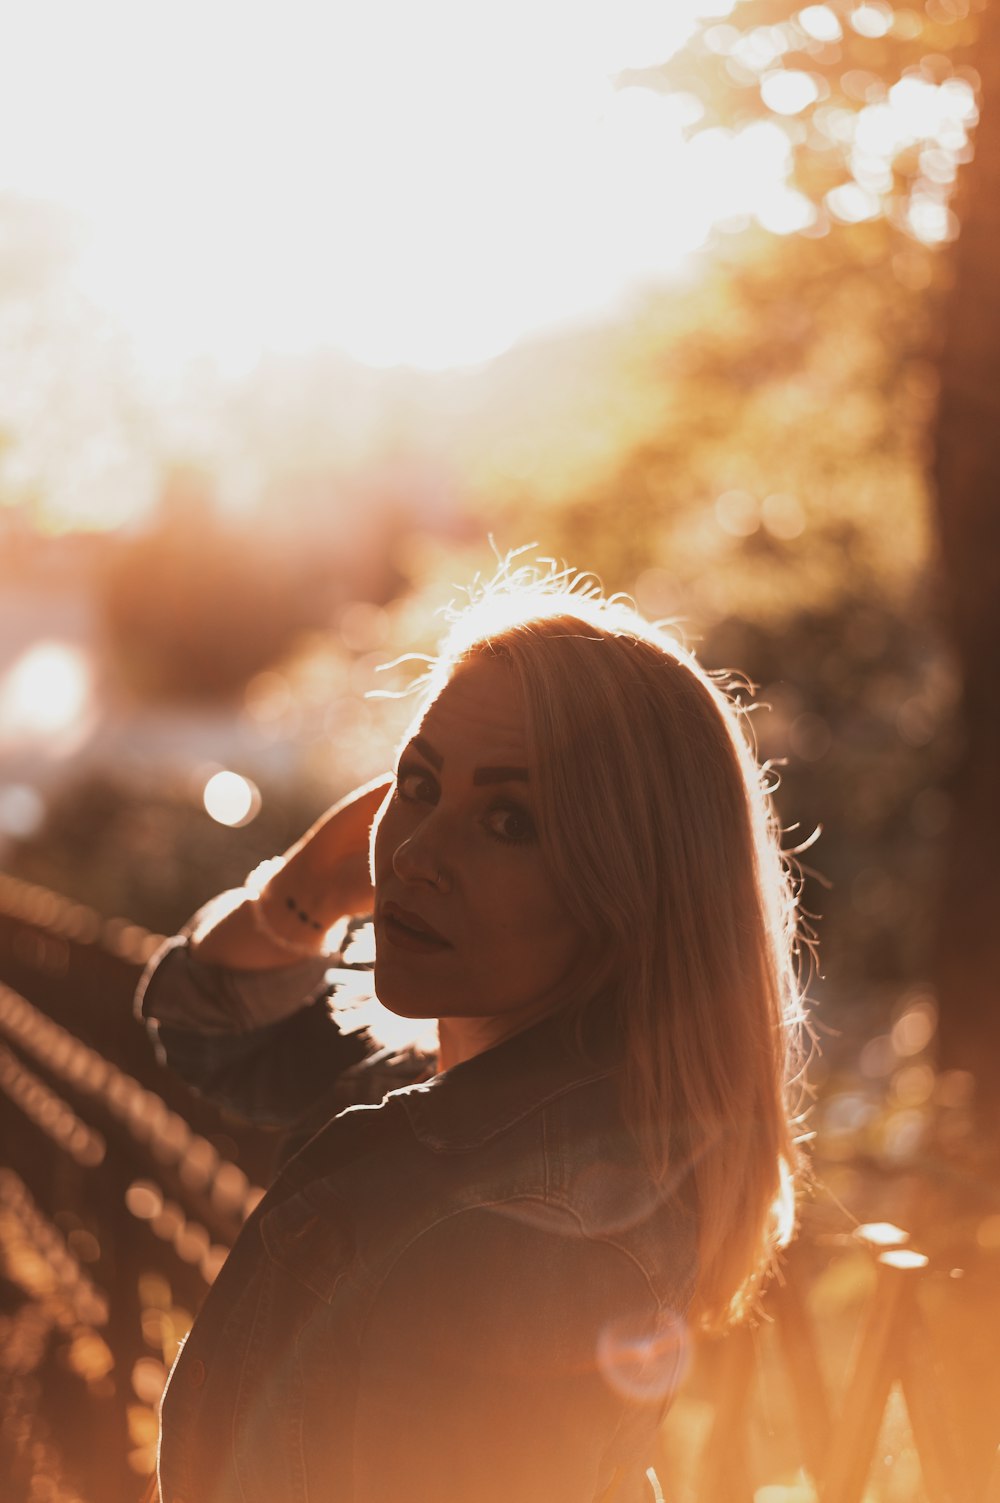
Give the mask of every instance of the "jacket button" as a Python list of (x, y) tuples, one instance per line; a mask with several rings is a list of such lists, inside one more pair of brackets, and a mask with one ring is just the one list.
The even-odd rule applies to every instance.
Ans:
[[(189, 1384), (192, 1388), (199, 1389), (204, 1385), (206, 1374), (206, 1370), (204, 1362), (200, 1359), (195, 1359), (189, 1364), (188, 1375), (188, 1380)], [(183, 1499), (174, 1501), (176, 1503), (183, 1503)]]

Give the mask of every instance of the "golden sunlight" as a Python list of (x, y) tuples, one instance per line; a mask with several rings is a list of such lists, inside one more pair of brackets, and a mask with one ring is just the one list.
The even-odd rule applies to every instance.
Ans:
[(92, 687), (90, 666), (84, 653), (74, 646), (56, 641), (39, 641), (24, 652), (0, 680), (0, 723), (5, 743), (19, 743), (45, 739), (71, 729), (81, 721), (90, 704)]
[(438, 368), (485, 361), (528, 333), (613, 310), (634, 288), (681, 273), (716, 223), (754, 214), (771, 230), (787, 234), (808, 223), (809, 207), (787, 187), (792, 153), (777, 126), (705, 133), (689, 145), (684, 133), (702, 111), (694, 97), (621, 86), (623, 70), (662, 63), (684, 43), (700, 17), (728, 15), (735, 0), (620, 0), (614, 7), (520, 0), (486, 10), (443, 0), (416, 7), (392, 0), (358, 7), (301, 0), (281, 8), (182, 2), (153, 12), (111, 0), (80, 8), (43, 0), (8, 21), (15, 34), (0, 63), (0, 187), (64, 205), (81, 225), (77, 285), (128, 334), (143, 370), (168, 377), (205, 354), (232, 373), (251, 368), (263, 349), (297, 352), (332, 343), (368, 364)]

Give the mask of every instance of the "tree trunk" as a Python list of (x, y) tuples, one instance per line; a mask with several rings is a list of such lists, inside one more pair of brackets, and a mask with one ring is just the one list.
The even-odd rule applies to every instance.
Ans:
[(975, 61), (982, 79), (982, 116), (976, 134), (974, 159), (964, 173), (958, 207), (962, 230), (954, 252), (955, 283), (946, 315), (934, 468), (937, 516), (947, 605), (962, 675), (965, 745), (955, 784), (951, 843), (936, 952), (935, 976), (941, 1007), (941, 1064), (971, 1070), (977, 1079), (977, 1105), (982, 1125), (1000, 1129), (1000, 0), (988, 0), (982, 13)]

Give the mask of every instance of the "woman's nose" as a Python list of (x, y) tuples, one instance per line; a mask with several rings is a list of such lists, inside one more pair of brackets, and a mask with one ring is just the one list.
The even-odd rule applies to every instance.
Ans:
[(392, 865), (394, 873), (401, 881), (412, 884), (430, 886), (441, 892), (449, 891), (451, 884), (448, 874), (448, 868), (441, 842), (428, 828), (426, 822), (398, 845), (393, 852)]

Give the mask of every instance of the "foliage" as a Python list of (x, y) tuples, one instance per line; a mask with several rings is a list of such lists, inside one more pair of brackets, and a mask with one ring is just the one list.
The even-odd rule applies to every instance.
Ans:
[(972, 157), (968, 131), (976, 119), (975, 98), (980, 78), (964, 58), (975, 39), (981, 0), (930, 0), (920, 9), (877, 0), (800, 6), (785, 0), (742, 0), (728, 21), (706, 25), (692, 43), (663, 67), (625, 75), (620, 82), (661, 89), (691, 90), (702, 110), (695, 130), (736, 129), (765, 119), (782, 130), (794, 159), (793, 181), (805, 198), (800, 225), (810, 234), (824, 234), (832, 223), (853, 223), (883, 215), (906, 234), (933, 245), (954, 238), (957, 228), (949, 203), (958, 166)]
[[(833, 240), (771, 242), (720, 266), (699, 290), (684, 297), (651, 299), (634, 325), (633, 382), (659, 396), (642, 437), (573, 494), (537, 494), (524, 484), (507, 492), (501, 535), (520, 540), (541, 530), (546, 548), (586, 562), (615, 587), (631, 588), (649, 568), (665, 571), (659, 581), (647, 582), (652, 610), (702, 621), (735, 611), (776, 620), (806, 604), (823, 606), (862, 584), (874, 591), (904, 594), (930, 549), (923, 447), (936, 384), (929, 357), (937, 292), (903, 285), (886, 225), (874, 224), (843, 231)], [(914, 249), (930, 279), (935, 269), (929, 253)]]
[(804, 609), (778, 629), (732, 617), (715, 627), (703, 649), (712, 667), (739, 666), (757, 682), (760, 708), (751, 717), (760, 758), (777, 761), (780, 783), (776, 801), (789, 849), (819, 836), (800, 861), (807, 874), (802, 901), (804, 910), (819, 917), (821, 971), (827, 985), (813, 985), (816, 997), (864, 1005), (910, 981), (927, 977), (941, 854), (953, 807), (948, 786), (957, 751), (955, 669), (934, 617), (918, 596), (903, 610), (862, 590), (845, 596), (835, 609)]

